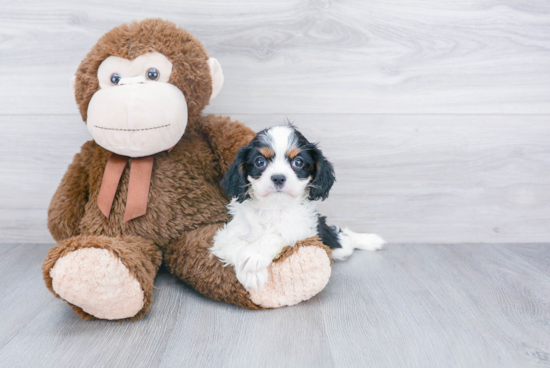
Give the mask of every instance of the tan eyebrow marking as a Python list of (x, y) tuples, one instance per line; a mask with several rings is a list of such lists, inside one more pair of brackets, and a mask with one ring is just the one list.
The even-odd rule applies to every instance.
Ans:
[(301, 151), (301, 149), (296, 147), (295, 147), (287, 151), (287, 156), (291, 159), (292, 159), (298, 155)]
[(273, 150), (269, 147), (263, 147), (259, 149), (259, 151), (262, 155), (268, 159), (273, 158), (275, 154)]

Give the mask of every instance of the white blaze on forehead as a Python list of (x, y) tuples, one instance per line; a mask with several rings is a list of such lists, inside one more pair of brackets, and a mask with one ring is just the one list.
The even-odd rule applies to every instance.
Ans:
[(269, 129), (264, 136), (261, 137), (262, 142), (266, 144), (270, 145), (275, 153), (275, 161), (286, 161), (286, 153), (298, 145), (298, 141), (293, 129), (289, 126), (277, 126)]

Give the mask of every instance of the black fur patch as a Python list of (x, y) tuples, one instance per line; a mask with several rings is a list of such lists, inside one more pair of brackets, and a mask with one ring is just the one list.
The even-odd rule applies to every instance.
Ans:
[(228, 196), (233, 197), (237, 197), (237, 200), (241, 203), (249, 197), (248, 193), (248, 182), (246, 172), (244, 166), (244, 162), (248, 154), (248, 146), (244, 147), (241, 147), (238, 152), (235, 160), (229, 167), (221, 182), (221, 186), (225, 189)]
[(307, 171), (307, 176), (312, 175), (313, 179), (309, 186), (310, 186), (309, 200), (316, 200), (320, 199), (324, 200), (328, 198), (329, 192), (336, 180), (333, 165), (328, 161), (319, 148), (317, 144), (309, 142), (293, 125), (292, 127), (298, 140), (298, 146), (301, 150), (297, 157), (301, 157), (311, 167)]
[(326, 223), (326, 217), (318, 215), (318, 223), (317, 228), (318, 234), (322, 241), (325, 245), (332, 249), (341, 248), (341, 245), (338, 240), (338, 235), (341, 231), (335, 226), (328, 226)]
[(263, 147), (269, 146), (260, 140), (261, 134), (265, 135), (266, 129), (257, 134), (248, 145), (240, 148), (234, 162), (230, 165), (228, 170), (221, 182), (221, 186), (225, 189), (228, 196), (233, 197), (233, 196), (237, 197), (237, 201), (241, 203), (250, 197), (248, 191), (249, 183), (247, 179), (249, 175), (255, 179), (258, 179), (267, 167), (261, 168), (255, 167), (254, 162), (258, 156), (264, 156), (258, 151)]

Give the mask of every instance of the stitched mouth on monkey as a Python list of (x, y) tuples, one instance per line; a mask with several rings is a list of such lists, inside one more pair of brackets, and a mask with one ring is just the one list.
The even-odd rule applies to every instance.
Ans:
[[(88, 116), (87, 121), (88, 129), (97, 143), (105, 149), (118, 154), (131, 157), (140, 157), (147, 156), (170, 149), (180, 140), (186, 128), (188, 115), (186, 100), (181, 90), (168, 82), (173, 64), (162, 54), (151, 53), (140, 56), (132, 61), (112, 56), (103, 61), (98, 70), (98, 77), (100, 88), (92, 97), (88, 106)], [(150, 79), (146, 77), (154, 66), (155, 78)]]
[(103, 127), (95, 125), (94, 126), (95, 128), (108, 130), (125, 131), (135, 131), (150, 130), (162, 128), (170, 126), (172, 124), (169, 124), (165, 125), (148, 128), (134, 129), (128, 129)]

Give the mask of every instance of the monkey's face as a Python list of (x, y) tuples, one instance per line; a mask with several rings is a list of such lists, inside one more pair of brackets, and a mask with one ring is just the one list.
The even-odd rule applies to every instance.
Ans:
[(220, 65), (215, 58), (210, 58), (200, 42), (186, 31), (172, 23), (159, 19), (147, 19), (142, 21), (125, 24), (116, 27), (100, 38), (80, 64), (72, 81), (76, 101), (83, 119), (96, 142), (109, 151), (131, 157), (143, 157), (170, 149), (180, 140), (189, 121), (197, 121), (208, 102), (218, 94), (222, 87), (224, 78)]
[(104, 60), (99, 67), (97, 75), (100, 88), (93, 96), (89, 104), (87, 125), (90, 132), (99, 145), (115, 153), (132, 157), (146, 156), (169, 149), (176, 144), (184, 133), (187, 122), (187, 104), (183, 93), (176, 87), (168, 82), (172, 69), (172, 63), (161, 53), (149, 53), (140, 56), (131, 61), (120, 57), (111, 56)]

